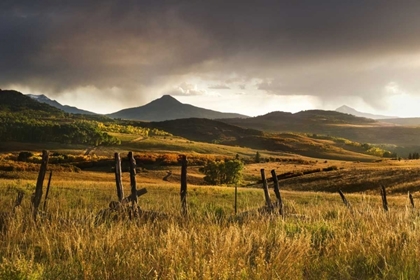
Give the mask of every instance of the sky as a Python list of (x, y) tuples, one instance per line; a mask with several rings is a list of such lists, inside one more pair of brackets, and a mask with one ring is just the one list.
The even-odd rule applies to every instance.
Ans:
[(168, 93), (182, 102), (205, 108), (226, 112), (236, 112), (251, 116), (261, 115), (273, 111), (295, 112), (314, 108), (332, 110), (344, 104), (363, 112), (405, 117), (420, 116), (420, 1), (344, 1), (247, 1), (160, 1), (75, 0), (69, 1), (1, 0), (0, 5), (0, 88), (18, 90), (24, 93), (43, 94), (64, 104), (99, 113), (112, 113), (124, 108), (141, 106)]

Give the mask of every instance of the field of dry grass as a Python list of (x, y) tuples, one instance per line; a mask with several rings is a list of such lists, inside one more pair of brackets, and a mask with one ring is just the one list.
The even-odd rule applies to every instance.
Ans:
[[(318, 192), (319, 180), (324, 183), (345, 172), (345, 180), (350, 181), (353, 175), (360, 174), (368, 181), (393, 170), (412, 176), (416, 173), (416, 161), (399, 162), (355, 163), (332, 161), (307, 161), (303, 162), (273, 162), (247, 165), (244, 177), (257, 179), (260, 169), (276, 169), (277, 173), (338, 166), (337, 170), (322, 172), (281, 181), (282, 194), (285, 205), (285, 217), (258, 214), (255, 209), (264, 205), (263, 191), (259, 188), (238, 188), (238, 216), (234, 212), (234, 188), (197, 185), (189, 182), (187, 199), (189, 214), (187, 220), (181, 216), (177, 167), (173, 167), (174, 180), (163, 181), (164, 170), (148, 170), (137, 175), (138, 188), (147, 187), (148, 193), (138, 199), (141, 209), (166, 213), (167, 217), (153, 220), (143, 219), (109, 221), (99, 225), (95, 225), (95, 217), (99, 210), (107, 207), (109, 202), (116, 199), (114, 174), (101, 172), (54, 172), (46, 214), (35, 223), (31, 218), (29, 198), (35, 187), (36, 172), (16, 172), (16, 178), (4, 179), (0, 182), (0, 189), (4, 195), (0, 199), (1, 211), (9, 211), (18, 190), (25, 191), (24, 202), (2, 231), (0, 242), (0, 279), (256, 279), (419, 279), (420, 269), (417, 261), (420, 256), (420, 216), (418, 210), (412, 209), (405, 194), (396, 193), (388, 197), (389, 211), (385, 212), (378, 194), (372, 191), (347, 194), (351, 209), (345, 207), (337, 193)], [(129, 193), (128, 174), (123, 173), (124, 192)], [(200, 177), (196, 168), (190, 168), (190, 175)], [(305, 191), (294, 191), (300, 184)]]
[[(60, 165), (50, 165), (53, 175), (46, 211), (34, 223), (30, 208), (30, 197), (35, 188), (38, 164), (13, 161), (21, 146), (17, 146), (0, 157), (0, 190), (3, 194), (0, 198), (0, 212), (10, 212), (18, 190), (25, 193), (23, 203), (10, 218), (1, 220), (0, 247), (0, 279), (271, 279), (420, 279), (420, 269), (417, 261), (420, 256), (420, 212), (410, 206), (406, 191), (412, 192), (417, 208), (420, 186), (419, 161), (373, 160), (366, 162), (354, 162), (310, 158), (292, 154), (260, 151), (264, 162), (246, 164), (238, 190), (237, 211), (235, 215), (233, 186), (206, 186), (198, 166), (188, 167), (188, 218), (182, 217), (180, 201), (180, 167), (175, 165), (146, 165), (138, 170), (137, 179), (138, 188), (147, 188), (148, 193), (140, 197), (138, 203), (142, 210), (167, 214), (154, 219), (110, 219), (98, 224), (96, 216), (101, 209), (108, 208), (109, 203), (117, 199), (114, 175), (109, 168), (79, 170)], [(257, 150), (210, 144), (189, 142), (182, 138), (145, 140), (131, 138), (115, 151), (126, 152), (125, 148), (138, 148), (134, 152), (153, 159), (161, 155), (174, 157), (183, 152), (195, 158), (239, 157), (251, 161)], [(260, 182), (260, 169), (265, 169), (268, 179), (271, 169), (279, 175), (289, 173), (297, 176), (279, 181), (285, 208), (285, 217), (262, 214), (255, 210), (265, 205), (264, 196)], [(54, 146), (55, 151), (85, 161), (111, 158), (115, 148), (101, 147), (86, 155), (86, 147)], [(379, 190), (381, 186), (387, 187), (389, 212), (383, 210)], [(341, 188), (352, 206), (349, 210), (336, 192)], [(127, 196), (130, 188), (128, 172), (123, 172), (124, 191)], [(44, 147), (35, 145), (26, 148), (33, 151)], [(163, 180), (169, 171), (173, 173), (167, 180)], [(270, 188), (272, 200), (276, 196)]]

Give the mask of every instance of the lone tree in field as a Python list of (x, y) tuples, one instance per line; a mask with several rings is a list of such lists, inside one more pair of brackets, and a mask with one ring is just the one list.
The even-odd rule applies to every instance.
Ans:
[(211, 161), (207, 162), (205, 166), (199, 170), (205, 174), (204, 180), (208, 183), (213, 185), (226, 184), (237, 184), (241, 180), (242, 176), (242, 171), (244, 167), (243, 163), (239, 160), (235, 160), (215, 161)]

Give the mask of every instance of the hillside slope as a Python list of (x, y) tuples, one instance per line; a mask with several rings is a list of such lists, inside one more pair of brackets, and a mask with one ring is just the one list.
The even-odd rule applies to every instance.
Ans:
[(237, 126), (214, 120), (191, 118), (160, 122), (144, 123), (151, 128), (157, 128), (169, 132), (174, 135), (179, 136), (195, 141), (199, 141), (211, 143), (216, 143), (233, 146), (250, 147), (248, 148), (279, 152), (293, 153), (305, 156), (330, 159), (339, 159), (372, 161), (376, 158), (371, 155), (368, 155), (366, 149), (359, 144), (348, 141), (329, 139), (323, 139), (299, 134), (289, 133), (265, 133), (259, 130), (242, 128)]
[(0, 90), (0, 111), (4, 112), (17, 113), (17, 112), (26, 114), (30, 114), (34, 112), (53, 115), (54, 114), (58, 114), (62, 115), (63, 111), (56, 108), (47, 104), (38, 102), (27, 96), (17, 91), (11, 90)]

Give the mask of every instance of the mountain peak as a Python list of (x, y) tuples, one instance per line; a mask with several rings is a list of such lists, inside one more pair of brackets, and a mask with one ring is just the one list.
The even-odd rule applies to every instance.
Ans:
[(350, 109), (354, 110), (354, 109), (346, 105), (343, 105), (339, 107), (336, 109), (336, 111), (346, 109)]
[(188, 104), (183, 104), (170, 95), (163, 95), (163, 96), (145, 105), (139, 107), (124, 109), (108, 115), (109, 117), (146, 121), (161, 121), (178, 119), (189, 118), (225, 119), (226, 118), (241, 118), (247, 116), (233, 113), (224, 113), (198, 107)]
[(373, 119), (381, 119), (398, 118), (396, 117), (380, 115), (377, 115), (363, 112), (357, 111), (357, 110), (346, 105), (342, 105), (342, 106), (336, 109), (335, 111), (348, 114), (351, 114), (355, 116), (368, 118)]
[(180, 102), (176, 99), (170, 95), (164, 95), (160, 98), (155, 100), (155, 101), (169, 103), (177, 104), (181, 104), (181, 102)]

